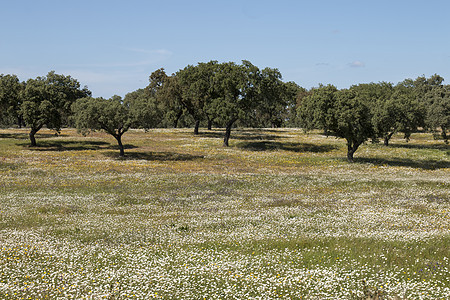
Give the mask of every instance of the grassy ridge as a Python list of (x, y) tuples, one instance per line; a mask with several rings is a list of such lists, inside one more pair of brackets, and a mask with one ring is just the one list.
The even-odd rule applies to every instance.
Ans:
[(246, 299), (251, 298), (362, 299), (381, 294), (386, 298), (443, 299), (450, 297), (449, 245), (450, 213), (449, 187), (450, 148), (427, 134), (416, 134), (408, 144), (396, 135), (388, 148), (378, 144), (366, 144), (355, 154), (356, 164), (348, 164), (345, 159), (346, 148), (342, 140), (292, 129), (266, 130), (236, 130), (230, 148), (220, 147), (222, 130), (205, 131), (197, 137), (185, 129), (170, 130), (132, 131), (124, 135), (126, 159), (119, 159), (114, 141), (105, 134), (95, 133), (85, 139), (72, 130), (66, 128), (58, 137), (48, 130), (37, 136), (39, 147), (29, 147), (26, 130), (0, 130), (0, 298), (82, 298), (95, 299), (140, 298)]

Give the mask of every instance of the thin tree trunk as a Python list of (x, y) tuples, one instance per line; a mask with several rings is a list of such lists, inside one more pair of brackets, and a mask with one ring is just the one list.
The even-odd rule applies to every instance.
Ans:
[(351, 142), (347, 142), (348, 151), (347, 152), (347, 159), (349, 163), (353, 163), (354, 161), (354, 154), (358, 148), (360, 144), (361, 143)]
[(199, 130), (200, 120), (196, 120), (195, 125), (194, 131), (194, 135), (198, 135), (199, 134)]
[(29, 135), (32, 148), (33, 147), (37, 146), (36, 139), (35, 140), (35, 135), (37, 131), (35, 129), (31, 129)]
[(349, 147), (347, 154), (347, 159), (349, 163), (353, 163), (354, 161), (354, 151), (350, 148)]
[(181, 117), (183, 113), (181, 110), (180, 111), (177, 115), (175, 119), (173, 124), (173, 128), (177, 128), (179, 120)]
[(116, 139), (118, 143), (120, 153), (120, 157), (124, 157), (125, 156), (124, 151), (124, 147), (122, 143), (121, 138), (122, 135), (119, 134), (114, 136)]
[(17, 119), (17, 123), (19, 128), (25, 127), (24, 126), (24, 124), (22, 116), (18, 116)]
[(447, 131), (445, 127), (441, 127), (442, 132), (442, 136), (444, 140), (444, 143), (446, 144), (450, 143), (448, 141)]
[(394, 133), (395, 132), (392, 132), (388, 134), (386, 136), (385, 134), (384, 141), (384, 145), (387, 146), (389, 145), (389, 142)]
[(208, 119), (208, 130), (212, 130), (212, 120)]
[(35, 134), (44, 126), (42, 125), (35, 127), (31, 127), (29, 135), (30, 138), (31, 146), (36, 147), (34, 146), (38, 146), (37, 145), (35, 137)]
[(231, 130), (233, 125), (236, 120), (231, 120), (231, 121), (227, 123), (226, 128), (224, 139), (223, 145), (224, 147), (228, 147), (229, 145), (229, 139), (231, 134)]

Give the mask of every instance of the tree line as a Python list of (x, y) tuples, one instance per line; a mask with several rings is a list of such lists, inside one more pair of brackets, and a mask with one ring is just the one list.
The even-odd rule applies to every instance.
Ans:
[(261, 69), (246, 60), (240, 63), (211, 61), (188, 66), (169, 76), (163, 69), (158, 69), (149, 76), (149, 84), (144, 88), (128, 93), (123, 99), (119, 96), (114, 96), (109, 99), (93, 98), (87, 87), (81, 87), (79, 82), (70, 76), (60, 75), (52, 71), (45, 76), (20, 82), (16, 75), (0, 75), (0, 126), (28, 126), (31, 146), (36, 146), (35, 134), (44, 126), (59, 132), (63, 126), (76, 127), (83, 135), (95, 130), (103, 130), (116, 139), (120, 150), (120, 156), (125, 156), (121, 136), (131, 128), (180, 127), (194, 127), (194, 134), (199, 134), (200, 126), (226, 128), (222, 144), (228, 147), (232, 129), (238, 126), (255, 128), (278, 127), (300, 127), (306, 130), (319, 129), (328, 135), (344, 138), (347, 143), (347, 159), (352, 163), (354, 154), (360, 145), (369, 140), (375, 142), (382, 139), (386, 147), (394, 133), (402, 132), (407, 140), (418, 129), (431, 131), (448, 143), (447, 131), (450, 127), (450, 86), (443, 84), (444, 79), (436, 74), (428, 78), (423, 76), (415, 79), (407, 79), (395, 85), (385, 82), (354, 85), (347, 89), (338, 89), (332, 85), (322, 85), (308, 90), (292, 82), (283, 82), (279, 69), (269, 68)]

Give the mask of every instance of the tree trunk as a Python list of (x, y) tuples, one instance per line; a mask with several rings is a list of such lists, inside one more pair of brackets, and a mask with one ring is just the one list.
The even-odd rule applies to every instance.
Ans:
[(208, 130), (212, 130), (212, 120), (208, 119)]
[(37, 132), (38, 131), (32, 128), (30, 131), (29, 135), (31, 144), (32, 147), (36, 147), (37, 145), (35, 137), (35, 135)]
[(181, 110), (180, 111), (177, 115), (175, 119), (173, 124), (173, 128), (177, 128), (177, 127), (179, 120), (181, 117), (183, 113)]
[(347, 142), (348, 151), (347, 152), (347, 159), (349, 163), (353, 163), (354, 161), (354, 154), (358, 148), (360, 144), (361, 143), (351, 142)]
[(233, 125), (236, 120), (231, 120), (231, 121), (227, 123), (226, 128), (224, 139), (223, 145), (224, 147), (228, 147), (229, 145), (229, 139), (231, 134), (231, 130)]
[(195, 125), (194, 131), (194, 135), (198, 135), (199, 134), (199, 130), (200, 120), (196, 120)]
[(350, 148), (349, 147), (347, 154), (347, 159), (349, 163), (353, 163), (354, 161), (354, 151)]
[(24, 122), (22, 116), (18, 116), (17, 119), (17, 123), (19, 128), (25, 127)]
[(393, 135), (395, 133), (393, 132), (392, 132), (388, 134), (386, 136), (385, 134), (384, 141), (384, 145), (387, 146), (389, 145), (389, 141)]
[(36, 145), (37, 147), (36, 138), (35, 140), (35, 135), (43, 126), (44, 125), (40, 125), (36, 127), (31, 127), (29, 135), (31, 144), (31, 146), (35, 147)]
[(122, 135), (118, 134), (120, 135), (116, 135), (113, 137), (115, 137), (118, 143), (120, 153), (119, 155), (120, 157), (124, 157), (125, 156), (124, 151), (124, 147), (122, 143), (121, 138)]
[(442, 136), (444, 140), (444, 143), (446, 144), (450, 143), (448, 141), (447, 131), (445, 127), (441, 127), (442, 132)]

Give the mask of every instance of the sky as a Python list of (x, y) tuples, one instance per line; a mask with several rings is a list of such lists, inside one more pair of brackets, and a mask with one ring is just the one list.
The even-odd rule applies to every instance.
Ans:
[(70, 75), (92, 91), (94, 97), (122, 96), (147, 85), (150, 73), (162, 67), (169, 75), (187, 66), (212, 60), (223, 62), (248, 60), (260, 68), (270, 67), (279, 69), (285, 81), (293, 81), (307, 89), (323, 84), (332, 84), (340, 88), (347, 88), (354, 84), (385, 81), (395, 83), (411, 78), (439, 74), (450, 82), (450, 1), (446, 0), (376, 0), (369, 1), (323, 0), (298, 1), (282, 0), (228, 0), (224, 1), (176, 0), (157, 1), (149, 0), (13, 0), (0, 0), (0, 74), (16, 74), (22, 81), (44, 75), (53, 70), (59, 74)]

